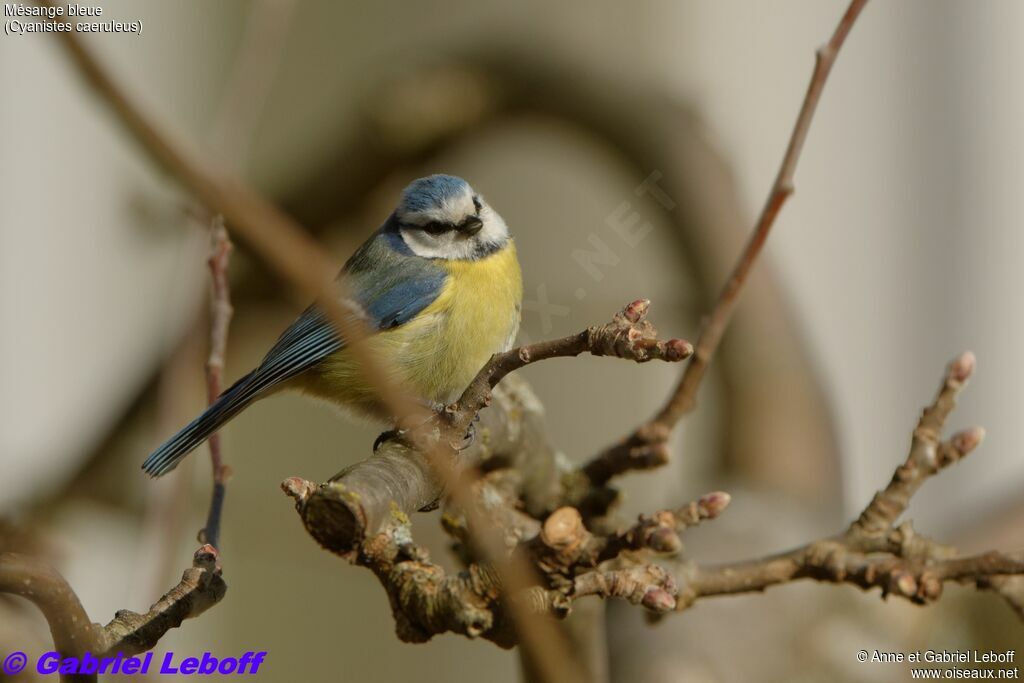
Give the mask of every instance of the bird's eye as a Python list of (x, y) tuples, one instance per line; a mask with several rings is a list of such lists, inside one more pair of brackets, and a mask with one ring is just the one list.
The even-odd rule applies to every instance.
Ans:
[(478, 214), (482, 209), (482, 205), (480, 200), (478, 196), (474, 196), (473, 198), (473, 202), (475, 207)]
[(452, 229), (450, 225), (438, 222), (430, 222), (421, 227), (428, 234), (436, 236)]

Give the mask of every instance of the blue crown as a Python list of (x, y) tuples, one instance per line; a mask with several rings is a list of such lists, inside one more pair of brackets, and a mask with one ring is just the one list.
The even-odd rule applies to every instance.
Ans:
[(399, 207), (399, 213), (418, 212), (441, 206), (445, 201), (463, 194), (469, 186), (465, 180), (451, 175), (437, 174), (415, 180), (407, 186), (403, 192)]

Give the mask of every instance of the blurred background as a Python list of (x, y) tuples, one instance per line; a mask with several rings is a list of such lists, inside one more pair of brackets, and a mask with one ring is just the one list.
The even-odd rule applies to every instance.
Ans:
[[(83, 38), (150, 113), (296, 216), (341, 263), (387, 215), (407, 181), (436, 171), (463, 175), (505, 217), (516, 237), (526, 280), (522, 341), (562, 335), (605, 320), (633, 298), (648, 297), (661, 333), (693, 339), (772, 182), (813, 65), (813, 51), (831, 33), (846, 3), (815, 0), (553, 3), (258, 0), (212, 3), (103, 2), (104, 20), (143, 21), (142, 36), (108, 34)], [(707, 562), (754, 557), (836, 531), (889, 479), (947, 362), (964, 348), (976, 352), (980, 366), (951, 427), (986, 426), (985, 446), (916, 495), (910, 512), (919, 530), (971, 550), (1024, 546), (1024, 462), (1016, 439), (1021, 410), (1024, 268), (1024, 80), (1024, 5), (1010, 1), (869, 3), (829, 81), (796, 176), (797, 193), (784, 210), (693, 416), (684, 423), (667, 470), (624, 480), (626, 514), (678, 504), (718, 487), (734, 494), (727, 515), (689, 535), (689, 551)], [(187, 567), (205, 514), (211, 481), (205, 448), (172, 476), (153, 483), (138, 470), (143, 458), (204, 405), (208, 233), (173, 180), (158, 173), (75, 75), (51, 36), (3, 36), (0, 42), (0, 129), (5, 130), (0, 196), (0, 548), (42, 553), (64, 572), (94, 620), (105, 622), (121, 607), (143, 612)], [(225, 453), (235, 472), (228, 491), (222, 546), (228, 595), (220, 605), (161, 640), (158, 651), (234, 653), (269, 650), (263, 680), (391, 680), (416, 676), (449, 681), (518, 680), (516, 654), (449, 635), (417, 647), (398, 642), (385, 595), (372, 576), (317, 548), (277, 486), (291, 474), (320, 481), (367, 455), (376, 431), (295, 395), (256, 403), (224, 431)], [(857, 664), (855, 651), (1019, 647), (1024, 629), (995, 596), (951, 588), (939, 605), (924, 610), (849, 589), (800, 583), (750, 597), (708, 600), (652, 629), (636, 608), (609, 605), (608, 640), (612, 681), (905, 680), (906, 671)], [(524, 373), (545, 403), (552, 439), (580, 462), (651, 414), (677, 380), (679, 369), (584, 358), (532, 366)], [(231, 267), (236, 309), (226, 360), (229, 382), (248, 370), (303, 307), (241, 244)], [(48, 650), (46, 623), (22, 602), (0, 601), (0, 649)], [(436, 518), (421, 514), (415, 529), (451, 567)]]

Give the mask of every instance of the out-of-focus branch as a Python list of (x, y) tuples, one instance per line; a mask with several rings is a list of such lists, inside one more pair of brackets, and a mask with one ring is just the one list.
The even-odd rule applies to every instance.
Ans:
[(283, 60), (285, 44), (298, 0), (260, 0), (249, 4), (241, 39), (221, 99), (219, 108), (214, 120), (210, 137), (224, 157), (230, 160), (235, 169), (244, 169), (248, 160), (249, 149)]
[[(105, 101), (152, 159), (172, 174), (210, 210), (221, 214), (279, 274), (316, 302), (344, 339), (368, 385), (374, 387), (388, 411), (402, 423), (419, 424), (433, 416), (397, 386), (364, 343), (367, 333), (360, 312), (350, 304), (342, 283), (333, 279), (333, 267), (325, 254), (292, 219), (235, 178), (195, 156), (179, 141), (175, 141), (146, 116), (100, 65), (74, 31), (59, 33), (58, 37), (85, 79)], [(552, 638), (537, 638), (545, 628), (543, 624), (530, 624), (525, 630), (524, 647), (534, 650), (545, 669), (545, 680), (557, 680), (559, 671), (566, 668), (573, 655)], [(435, 476), (441, 477), (457, 495), (462, 483), (449, 469), (444, 445), (425, 443), (415, 431), (412, 436), (420, 453), (426, 457)], [(520, 581), (517, 570), (498, 566), (502, 576)], [(47, 6), (52, 6), (52, 0), (36, 0)]]
[(603, 485), (613, 477), (627, 471), (662, 466), (668, 459), (667, 439), (682, 417), (692, 411), (696, 404), (696, 393), (729, 323), (744, 285), (785, 202), (794, 191), (793, 176), (823, 89), (840, 49), (867, 0), (852, 0), (828, 43), (816, 52), (816, 62), (804, 100), (775, 180), (749, 239), (732, 270), (698, 339), (693, 356), (675, 390), (666, 403), (652, 419), (638, 428), (621, 442), (607, 449), (594, 458), (583, 470), (595, 485)]
[[(59, 572), (40, 560), (18, 553), (1, 553), (0, 558), (0, 593), (14, 594), (30, 600), (42, 613), (47, 620), (56, 650), (64, 657), (79, 657), (95, 649), (98, 639), (97, 629), (90, 621), (77, 595)], [(87, 682), (96, 680), (95, 675), (61, 675), (61, 681)]]
[[(363, 342), (368, 335), (361, 313), (350, 305), (341, 282), (335, 280), (336, 266), (329, 257), (294, 220), (227, 171), (194, 154), (189, 147), (156, 124), (119, 85), (102, 66), (75, 31), (54, 32), (80, 74), (156, 164), (168, 172), (211, 212), (221, 214), (236, 234), (241, 235), (280, 276), (295, 287), (305, 300), (314, 299), (346, 342), (368, 384), (375, 387), (392, 414), (427, 419), (426, 410), (398, 388)], [(53, 0), (36, 0), (41, 5), (53, 7)], [(57, 21), (47, 15), (47, 21)]]
[[(198, 616), (221, 599), (227, 591), (217, 561), (217, 550), (206, 544), (195, 553), (192, 566), (185, 571), (180, 582), (162, 597), (143, 615), (126, 610), (119, 611), (111, 622), (103, 627), (91, 622), (75, 592), (60, 573), (42, 561), (15, 553), (0, 553), (0, 592), (22, 596), (35, 604), (47, 619), (56, 649), (65, 657), (81, 658), (87, 651), (99, 656), (132, 655), (151, 650), (169, 629), (178, 627), (184, 620)], [(95, 682), (95, 674), (61, 674), (61, 681)]]
[[(211, 311), (210, 350), (206, 365), (207, 393), (208, 404), (212, 404), (222, 393), (224, 361), (230, 323), (233, 313), (231, 301), (228, 269), (232, 247), (222, 217), (217, 217), (212, 224), (212, 251), (208, 260), (212, 285)], [(220, 527), (227, 482), (231, 473), (230, 467), (224, 463), (219, 432), (215, 432), (208, 440), (211, 461), (213, 486), (207, 520), (200, 539), (216, 548), (220, 547)]]

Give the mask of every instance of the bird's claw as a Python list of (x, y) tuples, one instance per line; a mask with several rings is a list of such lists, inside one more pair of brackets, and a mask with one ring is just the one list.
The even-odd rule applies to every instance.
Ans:
[(471, 422), (463, 438), (462, 444), (458, 446), (453, 446), (457, 451), (461, 452), (468, 449), (474, 442), (476, 435), (476, 431), (475, 420)]
[[(373, 452), (377, 452), (384, 443), (395, 440), (413, 449), (416, 445), (411, 437), (412, 433), (434, 420), (450, 422), (453, 416), (446, 405), (431, 401), (426, 401), (422, 404), (432, 412), (431, 416), (420, 424), (402, 427), (397, 427), (384, 431), (376, 437), (373, 446)], [(461, 444), (452, 446), (455, 450), (460, 452), (466, 450), (473, 444), (476, 434), (476, 423), (479, 419), (479, 413), (473, 419), (468, 428)]]
[(383, 432), (377, 436), (373, 444), (373, 452), (376, 453), (381, 446), (388, 441), (402, 438), (403, 430), (399, 429), (390, 429)]

